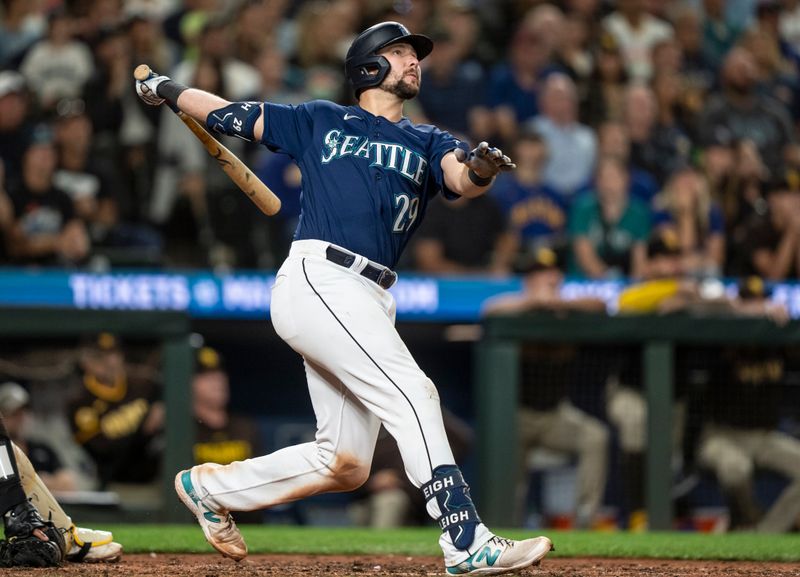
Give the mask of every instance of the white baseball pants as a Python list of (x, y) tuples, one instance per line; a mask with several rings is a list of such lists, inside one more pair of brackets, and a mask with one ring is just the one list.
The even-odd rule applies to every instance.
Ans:
[(316, 441), (281, 449), (271, 454), (219, 467), (195, 467), (194, 476), (200, 490), (216, 509), (229, 511), (262, 509), (324, 492), (353, 490), (365, 482), (368, 476), (379, 427), (381, 422), (398, 443), (408, 477), (417, 487), (430, 480), (435, 466), (455, 463), (442, 422), (438, 393), (432, 381), (419, 368), (395, 329), (395, 300), (390, 293), (359, 274), (369, 261), (359, 256), (349, 269), (328, 261), (324, 255), (329, 243), (315, 240), (294, 241), (289, 256), (278, 271), (271, 302), (272, 321), (278, 335), (304, 358), (309, 391), (317, 421)]

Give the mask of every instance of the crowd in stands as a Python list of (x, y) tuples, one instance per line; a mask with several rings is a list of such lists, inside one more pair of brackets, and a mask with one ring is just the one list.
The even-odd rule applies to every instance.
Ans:
[(343, 55), (357, 32), (375, 22), (392, 18), (434, 38), (437, 48), (423, 63), (423, 89), (405, 112), (415, 121), (432, 123), (474, 144), (484, 139), (508, 152), (519, 168), (498, 178), (486, 199), (435, 203), (400, 267), (434, 273), (509, 274), (521, 255), (544, 246), (557, 250), (568, 274), (590, 278), (643, 277), (647, 263), (645, 246), (651, 234), (670, 228), (678, 235), (687, 274), (736, 276), (758, 274), (772, 280), (796, 278), (800, 270), (800, 159), (796, 125), (800, 117), (800, 3), (795, 0), (583, 0), (492, 2), (465, 0), (322, 1), (210, 0), (3, 0), (0, 15), (0, 264), (81, 267), (103, 270), (117, 266), (245, 268), (273, 268), (284, 258), (299, 214), (300, 174), (289, 158), (240, 141), (225, 140), (284, 201), (280, 215), (267, 220), (255, 210), (169, 110), (144, 106), (135, 96), (131, 73), (140, 62), (183, 83), (212, 91), (232, 100), (252, 99), (291, 104), (318, 98), (353, 103), (343, 72)]

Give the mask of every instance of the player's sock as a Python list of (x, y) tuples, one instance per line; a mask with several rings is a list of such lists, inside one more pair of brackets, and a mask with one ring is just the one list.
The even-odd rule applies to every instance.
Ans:
[(442, 541), (460, 551), (467, 551), (475, 540), (476, 530), (479, 526), (485, 529), (478, 515), (469, 493), (469, 489), (457, 465), (442, 465), (434, 468), (432, 480), (421, 487), (427, 502), (427, 509), (429, 513), (439, 524), (444, 534)]

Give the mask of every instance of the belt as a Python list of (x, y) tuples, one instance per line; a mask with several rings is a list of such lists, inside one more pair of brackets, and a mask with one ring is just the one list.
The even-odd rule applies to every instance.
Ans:
[[(379, 267), (369, 263), (359, 272), (364, 277), (374, 282), (383, 288), (388, 289), (395, 284), (397, 278), (397, 274), (387, 267)], [(336, 248), (332, 246), (328, 246), (326, 250), (326, 259), (345, 268), (350, 268), (355, 261), (356, 256)]]

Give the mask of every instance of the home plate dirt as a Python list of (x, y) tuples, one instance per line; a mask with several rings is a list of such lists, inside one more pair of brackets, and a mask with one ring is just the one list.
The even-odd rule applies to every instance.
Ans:
[[(440, 557), (366, 556), (255, 555), (238, 564), (214, 554), (183, 555), (167, 554), (125, 555), (120, 563), (103, 565), (69, 564), (57, 569), (4, 569), (2, 574), (11, 577), (60, 577), (73, 576), (106, 577), (324, 577), (408, 576), (412, 577), (444, 575)], [(530, 577), (723, 577), (800, 577), (800, 563), (775, 563), (592, 558), (586, 559), (546, 558), (540, 566), (517, 573)]]

